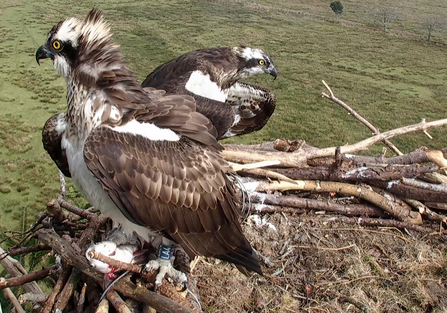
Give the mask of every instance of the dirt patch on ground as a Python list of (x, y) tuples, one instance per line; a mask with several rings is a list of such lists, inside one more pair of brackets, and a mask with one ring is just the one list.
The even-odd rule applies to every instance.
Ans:
[(265, 278), (255, 274), (246, 278), (234, 266), (212, 259), (201, 259), (193, 271), (193, 277), (197, 278), (201, 301), (206, 312), (214, 312), (447, 312), (446, 267), (446, 238), (437, 234), (428, 235), (391, 228), (369, 228), (338, 223), (327, 223), (322, 221), (319, 215), (292, 215), (274, 214), (258, 219), (250, 218), (244, 226), (246, 235), (253, 246), (261, 255)]

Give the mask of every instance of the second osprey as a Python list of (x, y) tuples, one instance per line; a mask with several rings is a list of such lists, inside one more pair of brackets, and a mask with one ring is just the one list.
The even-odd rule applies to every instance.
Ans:
[(232, 47), (205, 49), (189, 52), (158, 67), (147, 77), (141, 86), (162, 89), (171, 94), (188, 94), (195, 98), (198, 111), (210, 119), (218, 132), (217, 139), (222, 139), (259, 130), (267, 123), (275, 108), (276, 98), (273, 92), (268, 89), (238, 81), (241, 79), (260, 74), (266, 73), (271, 75), (276, 79), (278, 73), (270, 56), (262, 50), (249, 47)]

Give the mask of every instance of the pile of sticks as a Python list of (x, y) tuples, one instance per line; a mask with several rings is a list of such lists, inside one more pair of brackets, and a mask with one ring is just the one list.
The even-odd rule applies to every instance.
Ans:
[[(241, 193), (245, 200), (244, 208), (255, 214), (268, 214), (276, 212), (287, 214), (309, 214), (308, 217), (333, 222), (353, 223), (368, 226), (396, 227), (408, 231), (445, 234), (447, 202), (447, 161), (444, 157), (445, 150), (420, 150), (404, 154), (389, 141), (393, 137), (411, 132), (420, 131), (427, 133), (427, 129), (447, 124), (447, 119), (428, 123), (423, 122), (382, 133), (342, 101), (336, 98), (327, 84), (323, 82), (330, 93), (322, 95), (339, 104), (374, 132), (374, 136), (351, 145), (321, 149), (309, 146), (302, 140), (282, 140), (250, 146), (226, 145), (222, 154), (231, 164), (240, 177)], [(178, 312), (202, 312), (194, 279), (189, 279), (189, 292), (179, 292), (170, 282), (166, 282), (154, 293), (153, 289), (154, 273), (145, 273), (139, 265), (120, 263), (97, 253), (91, 256), (130, 273), (116, 283), (103, 301), (98, 301), (103, 289), (103, 276), (91, 268), (84, 253), (91, 243), (100, 241), (110, 229), (107, 219), (93, 209), (83, 210), (66, 201), (64, 180), (61, 175), (61, 195), (49, 203), (46, 210), (18, 244), (6, 252), (1, 250), (1, 262), (11, 278), (0, 278), (0, 287), (11, 302), (16, 313), (25, 312), (23, 306), (29, 311), (44, 313), (55, 312)], [(60, 256), (60, 261), (43, 269), (29, 273), (12, 257), (34, 253), (46, 250), (48, 254)], [(377, 157), (354, 155), (359, 151), (381, 142), (398, 156), (390, 157), (381, 156)], [(50, 292), (44, 292), (35, 281), (44, 279), (52, 287)], [(24, 292), (17, 300), (10, 288), (21, 285)], [(189, 261), (179, 252), (175, 259), (183, 261), (183, 266), (189, 267)], [(38, 243), (30, 247), (22, 244), (31, 238), (38, 238)]]

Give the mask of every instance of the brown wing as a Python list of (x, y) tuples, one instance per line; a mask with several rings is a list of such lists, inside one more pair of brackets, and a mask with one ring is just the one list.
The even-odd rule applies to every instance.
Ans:
[[(236, 68), (225, 68), (238, 65), (237, 60), (231, 52), (231, 48), (214, 48), (192, 51), (182, 55), (159, 66), (152, 72), (147, 77), (142, 84), (143, 87), (151, 87), (165, 90), (171, 94), (181, 94), (193, 96), (197, 105), (197, 111), (206, 116), (212, 122), (218, 133), (216, 138), (219, 139), (226, 133), (233, 123), (234, 119), (234, 111), (230, 105), (222, 102), (200, 96), (192, 93), (185, 88), (187, 82), (192, 72), (198, 70), (211, 74), (216, 72), (230, 71)], [(211, 68), (218, 67), (218, 71)]]
[(139, 110), (133, 117), (140, 122), (151, 122), (162, 128), (170, 128), (182, 136), (180, 141), (152, 141), (142, 136), (118, 132), (112, 127), (104, 126), (94, 130), (87, 139), (84, 149), (84, 156), (87, 166), (117, 206), (128, 219), (136, 223), (164, 233), (182, 246), (190, 256), (198, 255), (213, 256), (243, 266), (252, 271), (261, 272), (259, 263), (250, 245), (242, 233), (239, 223), (238, 198), (235, 194), (234, 187), (226, 175), (232, 171), (226, 161), (216, 152), (220, 147), (215, 138), (214, 128), (206, 117), (194, 111), (194, 100), (187, 96), (170, 95), (163, 97), (151, 103), (146, 110)]
[(127, 133), (119, 133), (110, 128), (102, 127), (93, 131), (86, 142), (84, 152), (87, 166), (125, 216), (132, 221), (156, 231), (162, 231), (182, 246), (191, 257), (195, 255), (213, 256), (243, 266), (252, 271), (261, 272), (258, 261), (250, 245), (242, 233), (238, 220), (238, 201), (232, 184), (225, 174), (230, 171), (225, 161), (216, 153), (186, 138), (177, 142), (169, 141), (151, 141), (141, 136), (137, 136)]
[(263, 128), (275, 110), (276, 102), (276, 97), (274, 93), (268, 89), (254, 85), (240, 82), (238, 82), (228, 89), (229, 91), (228, 97), (226, 102), (233, 107), (235, 117), (235, 121), (226, 134), (222, 136), (222, 139), (253, 132)]
[(58, 123), (62, 123), (64, 119), (64, 113), (54, 115), (48, 119), (43, 128), (42, 133), (42, 141), (44, 149), (45, 149), (57, 166), (62, 173), (68, 177), (72, 177), (70, 172), (65, 150), (61, 148), (62, 133), (63, 129), (61, 127), (57, 128)]

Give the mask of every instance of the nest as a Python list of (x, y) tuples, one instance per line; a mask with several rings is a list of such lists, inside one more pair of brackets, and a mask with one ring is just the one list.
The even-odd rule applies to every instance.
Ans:
[[(401, 230), (395, 236), (411, 232), (422, 236), (435, 235), (441, 242), (445, 241), (445, 230), (447, 203), (447, 184), (445, 150), (429, 150), (422, 148), (404, 155), (388, 140), (392, 137), (414, 131), (420, 131), (446, 124), (446, 120), (420, 123), (381, 133), (336, 97), (326, 84), (330, 94), (322, 95), (342, 105), (377, 134), (353, 145), (320, 149), (308, 145), (302, 140), (278, 140), (258, 145), (226, 145), (222, 155), (230, 162), (240, 178), (241, 195), (245, 200), (246, 222), (244, 226), (248, 238), (257, 250), (266, 273), (265, 277), (254, 275), (249, 278), (240, 278), (229, 264), (214, 265), (202, 259), (191, 264), (179, 248), (176, 258), (178, 267), (191, 270), (188, 292), (180, 291), (173, 283), (166, 280), (157, 291), (153, 292), (154, 273), (147, 273), (137, 264), (124, 264), (97, 254), (90, 256), (130, 272), (113, 286), (103, 301), (98, 301), (103, 289), (103, 276), (91, 268), (85, 257), (87, 246), (100, 240), (111, 229), (107, 219), (93, 209), (83, 210), (66, 201), (64, 180), (61, 175), (61, 195), (49, 203), (45, 212), (17, 246), (3, 253), (2, 264), (12, 277), (0, 280), (0, 288), (5, 290), (16, 311), (20, 312), (24, 303), (36, 312), (202, 312), (204, 306), (209, 310), (213, 305), (228, 311), (267, 312), (273, 310), (297, 311), (305, 305), (310, 312), (312, 303), (323, 298), (337, 299), (340, 311), (347, 310), (341, 303), (347, 303), (358, 311), (374, 310), (361, 292), (349, 295), (326, 288), (320, 299), (316, 296), (321, 287), (337, 283), (318, 283), (314, 269), (312, 280), (307, 279), (309, 272), (301, 273), (298, 280), (290, 280), (291, 275), (298, 275), (296, 269), (287, 275), (286, 264), (293, 267), (292, 262), (301, 262), (289, 243), (303, 241), (297, 233), (297, 223), (317, 224), (323, 228), (331, 224)], [(31, 254), (38, 251), (51, 251), (62, 258), (59, 263), (28, 274), (12, 256)], [(293, 303), (294, 308), (279, 309), (273, 300), (268, 301), (262, 296), (264, 283), (283, 290), (282, 297), (287, 293), (295, 302), (282, 298), (281, 302)], [(356, 155), (355, 153), (381, 141), (398, 156), (393, 157)], [(307, 245), (299, 245), (300, 249), (340, 252), (358, 247), (356, 243), (334, 248), (322, 248), (318, 246), (322, 239)], [(234, 288), (230, 285), (246, 288), (237, 299), (228, 298), (224, 288)], [(368, 255), (380, 259), (386, 254), (382, 248), (367, 247)], [(52, 284), (52, 291), (46, 294), (35, 281), (45, 279)], [(421, 301), (421, 307), (447, 304), (447, 299)], [(203, 285), (220, 280), (222, 290), (217, 294)], [(375, 263), (383, 275), (367, 276), (363, 279), (386, 280), (382, 265)], [(22, 285), (24, 292), (17, 300), (9, 288)], [(22, 243), (31, 238), (38, 238), (33, 246), (22, 247)], [(327, 307), (315, 311), (331, 312), (337, 310), (337, 306)], [(282, 227), (281, 239), (271, 233)], [(222, 266), (224, 269), (217, 278), (215, 268)], [(222, 306), (225, 301), (234, 302), (234, 306)], [(289, 217), (287, 227), (279, 220)], [(288, 291), (291, 285), (298, 289), (293, 292)], [(216, 298), (223, 299), (219, 305), (215, 304)], [(437, 266), (445, 266), (443, 258)], [(318, 264), (319, 255), (313, 262)]]

